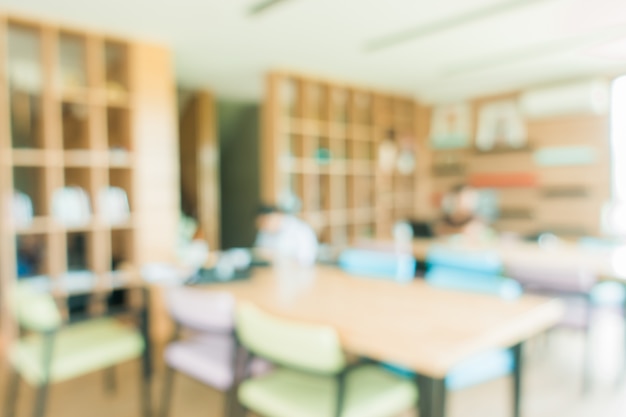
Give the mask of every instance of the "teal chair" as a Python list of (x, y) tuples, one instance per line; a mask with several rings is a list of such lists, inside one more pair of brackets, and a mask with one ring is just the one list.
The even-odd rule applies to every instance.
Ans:
[(13, 298), (13, 310), (22, 334), (9, 348), (8, 358), (12, 373), (8, 386), (8, 394), (5, 400), (5, 417), (14, 417), (20, 377), (37, 390), (33, 413), (33, 417), (41, 417), (45, 415), (47, 395), (50, 385), (102, 370), (111, 370), (114, 366), (130, 360), (142, 358), (143, 371), (141, 376), (142, 390), (142, 410), (145, 417), (150, 416), (150, 390), (149, 386), (150, 364), (147, 336), (147, 316), (145, 308), (137, 312), (141, 330), (124, 324), (112, 317), (88, 318), (69, 324), (63, 323), (60, 313), (52, 296), (47, 293), (33, 291), (26, 282), (18, 285)]
[(242, 344), (252, 356), (260, 356), (281, 366), (272, 372), (263, 376), (243, 381), (238, 388), (238, 398), (243, 407), (265, 417), (392, 417), (416, 405), (418, 395), (416, 386), (413, 382), (400, 378), (373, 364), (360, 364), (349, 365), (341, 348), (339, 338), (335, 330), (324, 326), (305, 324), (274, 317), (249, 304), (239, 307), (236, 319), (237, 333)]

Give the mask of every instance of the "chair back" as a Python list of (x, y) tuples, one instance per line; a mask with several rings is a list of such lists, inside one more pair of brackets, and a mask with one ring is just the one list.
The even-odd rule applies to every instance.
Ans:
[(408, 282), (414, 279), (416, 268), (416, 260), (411, 254), (377, 250), (365, 249), (350, 249), (343, 251), (339, 258), (339, 266), (345, 271), (351, 274), (376, 278), (380, 278), (389, 279), (400, 282)]
[(42, 332), (54, 330), (62, 325), (62, 318), (59, 310), (53, 298), (49, 292), (37, 291), (30, 286), (28, 282), (21, 282), (16, 285), (12, 299), (12, 309), (19, 324), (23, 328), (32, 331), (37, 331)]
[(232, 330), (234, 326), (234, 319), (235, 303), (234, 299), (230, 294), (223, 292), (211, 292), (189, 287), (180, 286), (168, 289), (166, 296), (167, 307), (173, 319), (182, 326), (196, 331), (211, 332), (227, 332)]
[(305, 324), (276, 317), (264, 312), (250, 304), (243, 304), (238, 309), (236, 318), (238, 335), (242, 344), (253, 353), (281, 365), (305, 371), (326, 374), (335, 374), (345, 367), (345, 357), (341, 348), (339, 338), (335, 330), (326, 326)]
[(590, 272), (579, 268), (575, 266), (562, 265), (532, 265), (519, 263), (507, 266), (507, 274), (529, 290), (544, 291), (579, 293), (586, 293), (590, 291), (597, 282), (598, 277)]
[(435, 247), (428, 252), (427, 259), (429, 267), (424, 278), (430, 285), (442, 288), (464, 291), (477, 292), (497, 295), (503, 298), (512, 299), (519, 297), (522, 293), (522, 288), (517, 282), (501, 275), (502, 269), (502, 262), (496, 253), (485, 251), (465, 251), (440, 247)]

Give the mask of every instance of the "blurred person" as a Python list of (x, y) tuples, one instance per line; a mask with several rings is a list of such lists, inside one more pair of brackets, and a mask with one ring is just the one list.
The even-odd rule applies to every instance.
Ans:
[(273, 206), (263, 205), (257, 212), (256, 223), (258, 231), (255, 246), (259, 255), (270, 260), (275, 260), (279, 257), (286, 258), (297, 261), (300, 265), (310, 266), (315, 263), (318, 251), (318, 242), (314, 231), (306, 222)]
[(442, 218), (436, 223), (434, 228), (435, 234), (441, 236), (458, 234), (476, 236), (484, 235), (489, 229), (487, 225), (484, 221), (478, 214), (480, 196), (477, 190), (470, 186), (465, 184), (461, 184), (452, 188), (444, 197), (442, 201)]

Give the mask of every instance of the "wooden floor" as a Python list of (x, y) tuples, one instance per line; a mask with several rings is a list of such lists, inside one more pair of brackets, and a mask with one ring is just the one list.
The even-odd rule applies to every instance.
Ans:
[[(583, 397), (580, 392), (581, 359), (583, 352), (583, 340), (580, 333), (558, 330), (546, 340), (535, 340), (527, 346), (524, 388), (523, 417), (626, 417), (626, 385), (617, 388), (615, 383), (622, 361), (623, 332), (620, 321), (613, 316), (605, 315), (597, 317), (593, 333), (594, 391)], [(106, 393), (104, 389), (104, 375), (99, 373), (54, 386), (51, 391), (48, 417), (140, 417), (138, 397), (139, 389), (138, 373), (139, 363), (131, 363), (117, 368), (118, 385), (116, 394)], [(508, 377), (475, 387), (450, 394), (448, 404), (450, 417), (510, 417), (510, 382)], [(176, 381), (172, 417), (222, 417), (222, 395), (184, 376), (180, 376)], [(18, 417), (30, 415), (33, 396), (33, 390), (22, 383)], [(6, 367), (0, 378), (0, 402), (5, 402)], [(154, 396), (156, 406), (160, 389), (160, 369), (155, 379)]]

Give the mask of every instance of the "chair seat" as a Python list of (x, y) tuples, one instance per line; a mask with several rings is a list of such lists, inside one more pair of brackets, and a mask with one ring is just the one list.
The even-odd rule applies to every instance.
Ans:
[[(109, 367), (141, 356), (145, 346), (144, 341), (140, 333), (135, 329), (128, 327), (113, 319), (96, 319), (63, 328), (54, 337), (53, 354), (49, 378), (49, 382), (57, 382), (73, 378)], [(16, 342), (11, 349), (10, 358), (12, 364), (25, 380), (34, 385), (40, 385), (44, 380), (43, 358), (44, 338), (39, 334), (34, 334), (25, 337)]]
[(234, 342), (232, 336), (217, 334), (215, 335), (204, 335), (181, 341), (171, 343), (165, 350), (165, 360), (168, 366), (221, 391), (227, 391), (234, 381), (233, 368)]
[[(336, 377), (313, 375), (286, 369), (280, 369), (263, 377), (246, 381), (241, 386), (238, 393), (240, 402), (253, 411), (268, 417), (334, 417), (336, 398)], [(412, 382), (395, 376), (377, 366), (367, 365), (358, 368), (350, 372), (347, 377), (342, 417), (392, 417), (414, 406), (417, 401), (417, 390)]]
[(467, 360), (453, 368), (446, 377), (446, 385), (449, 390), (457, 390), (489, 381), (510, 374), (513, 370), (515, 363), (513, 353), (509, 350), (502, 349), (490, 351), (481, 354)]

